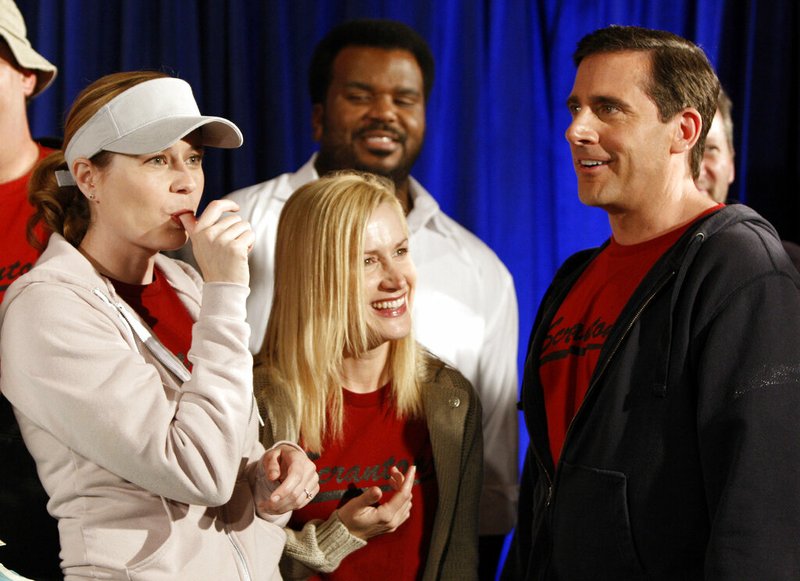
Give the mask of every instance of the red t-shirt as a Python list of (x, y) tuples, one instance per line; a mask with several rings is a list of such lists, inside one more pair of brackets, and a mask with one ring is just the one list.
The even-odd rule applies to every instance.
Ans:
[(424, 570), (438, 501), (438, 488), (429, 433), (424, 419), (402, 420), (397, 417), (387, 386), (371, 393), (359, 394), (344, 390), (344, 411), (343, 438), (339, 441), (323, 438), (323, 454), (314, 460), (320, 479), (320, 493), (305, 507), (293, 512), (289, 526), (298, 530), (307, 522), (314, 519), (326, 520), (334, 510), (369, 486), (381, 486), (384, 494), (380, 502), (387, 502), (395, 493), (388, 486), (389, 469), (394, 465), (404, 474), (412, 463), (417, 466), (416, 479), (412, 491), (411, 516), (396, 531), (370, 538), (367, 545), (346, 557), (335, 571), (329, 574), (319, 574), (311, 579), (351, 580), (356, 579), (377, 579), (410, 580), (420, 579)]
[[(637, 287), (656, 262), (678, 239), (690, 227), (691, 223), (654, 239), (638, 244), (622, 246), (612, 238), (608, 246), (592, 261), (573, 286), (550, 323), (550, 328), (541, 348), (539, 371), (543, 389), (552, 459), (557, 463), (569, 426), (585, 396), (601, 350), (619, 315)], [(696, 220), (725, 206), (720, 204), (697, 216)]]
[[(0, 303), (7, 289), (14, 280), (31, 269), (41, 253), (34, 249), (27, 241), (26, 230), (28, 220), (33, 213), (33, 207), (29, 204), (27, 196), (27, 187), (33, 167), (30, 172), (23, 176), (12, 181), (0, 184)], [(53, 150), (39, 145), (39, 156), (38, 161), (50, 154)], [(42, 241), (46, 241), (47, 237), (41, 225), (37, 230)]]
[(168, 283), (161, 272), (155, 267), (153, 283), (145, 285), (137, 285), (120, 282), (112, 279), (113, 286), (118, 295), (143, 319), (160, 342), (183, 362), (187, 369), (192, 370), (187, 356), (191, 343), (191, 335), (193, 319), (175, 291)]

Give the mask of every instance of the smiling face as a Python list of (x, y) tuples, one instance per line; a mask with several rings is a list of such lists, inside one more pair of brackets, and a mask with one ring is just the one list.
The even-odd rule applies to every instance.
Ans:
[(337, 55), (333, 65), (332, 78), (324, 104), (314, 104), (312, 120), (314, 136), (321, 144), (316, 166), (320, 174), (338, 170), (351, 169), (370, 172), (387, 177), (398, 184), (407, 178), (423, 144), (425, 128), (425, 105), (422, 73), (412, 53), (404, 50), (390, 50), (368, 47), (347, 47)]
[(610, 213), (633, 211), (653, 203), (653, 199), (665, 191), (673, 178), (670, 158), (679, 120), (661, 121), (655, 104), (644, 91), (650, 74), (648, 53), (640, 51), (625, 51), (590, 55), (580, 63), (568, 103), (572, 121), (565, 134), (570, 146), (578, 182), (579, 197), (584, 204), (601, 207)]
[(392, 340), (402, 339), (410, 333), (412, 324), (411, 315), (416, 278), (416, 270), (408, 251), (408, 238), (402, 220), (396, 208), (384, 202), (372, 214), (366, 226), (364, 236), (363, 279), (363, 290), (365, 295), (367, 322), (374, 343), (373, 348)]
[(698, 189), (710, 196), (715, 202), (724, 203), (727, 198), (730, 184), (734, 181), (735, 174), (734, 155), (727, 138), (721, 113), (717, 112), (714, 118), (706, 139), (704, 153), (701, 163), (699, 176), (696, 182)]
[(92, 175), (94, 203), (90, 203), (94, 215), (86, 238), (118, 253), (150, 255), (160, 251), (178, 249), (187, 241), (187, 234), (177, 216), (188, 211), (194, 213), (198, 206), (204, 187), (204, 175), (202, 167), (203, 149), (198, 135), (194, 134), (159, 152), (142, 155), (111, 154), (110, 164)]

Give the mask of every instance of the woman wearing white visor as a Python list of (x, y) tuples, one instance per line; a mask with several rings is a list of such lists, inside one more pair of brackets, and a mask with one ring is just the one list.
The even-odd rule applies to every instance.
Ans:
[[(1, 390), (14, 407), (25, 440), (50, 498), (48, 509), (59, 522), (62, 568), (67, 579), (226, 580), (279, 578), (277, 563), (285, 541), (283, 527), (291, 510), (304, 506), (319, 489), (314, 466), (296, 445), (281, 442), (266, 453), (258, 441), (258, 412), (254, 403), (245, 304), (248, 288), (247, 252), (254, 239), (249, 226), (235, 215), (236, 205), (228, 201), (213, 201), (201, 216), (194, 217), (204, 186), (203, 147), (237, 148), (243, 141), (237, 126), (222, 118), (201, 116), (187, 83), (156, 72), (112, 74), (93, 83), (78, 96), (67, 118), (63, 151), (42, 160), (30, 182), (36, 220), (54, 232), (40, 261), (8, 290), (0, 312)], [(206, 284), (193, 269), (158, 253), (182, 246), (190, 236)]]

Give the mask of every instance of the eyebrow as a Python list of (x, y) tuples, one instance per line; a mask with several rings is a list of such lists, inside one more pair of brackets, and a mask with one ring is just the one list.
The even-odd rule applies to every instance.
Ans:
[(369, 84), (363, 82), (355, 81), (348, 81), (343, 85), (347, 88), (358, 89), (368, 91), (373, 91), (373, 86)]
[(598, 95), (591, 98), (590, 101), (593, 105), (612, 105), (622, 109), (628, 108), (626, 102), (618, 98), (604, 95)]
[[(400, 247), (408, 244), (408, 237), (404, 238), (404, 239), (393, 246), (393, 249), (396, 249)], [(378, 250), (365, 248), (364, 250), (364, 254), (374, 254), (378, 253)]]
[[(607, 105), (611, 105), (621, 109), (627, 109), (629, 108), (626, 102), (618, 98), (606, 95), (594, 95), (588, 99), (590, 106)], [(566, 106), (569, 107), (573, 105), (581, 105), (579, 100), (575, 95), (570, 95), (566, 102)]]
[[(362, 90), (370, 92), (376, 91), (373, 85), (359, 81), (349, 81), (344, 84), (345, 88)], [(395, 87), (392, 91), (396, 94), (415, 96), (420, 96), (423, 94), (419, 90), (409, 87)]]

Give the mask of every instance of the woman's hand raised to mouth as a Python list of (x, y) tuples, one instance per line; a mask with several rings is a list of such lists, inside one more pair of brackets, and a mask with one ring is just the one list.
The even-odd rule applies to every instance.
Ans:
[(239, 206), (231, 200), (212, 200), (199, 218), (189, 213), (183, 213), (178, 216), (191, 240), (195, 258), (206, 282), (228, 282), (249, 285), (248, 253), (252, 248), (255, 238), (249, 223), (237, 215), (229, 212), (238, 212)]

